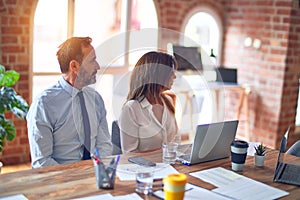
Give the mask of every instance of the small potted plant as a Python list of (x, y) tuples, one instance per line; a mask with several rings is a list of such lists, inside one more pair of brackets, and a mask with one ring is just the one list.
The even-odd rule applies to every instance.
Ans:
[(256, 166), (264, 166), (265, 157), (267, 148), (268, 147), (264, 146), (262, 143), (257, 146), (254, 146), (255, 150), (254, 161)]

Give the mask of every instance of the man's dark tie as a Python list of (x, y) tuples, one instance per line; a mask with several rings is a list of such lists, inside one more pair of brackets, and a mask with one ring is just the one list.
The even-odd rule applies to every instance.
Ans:
[(90, 155), (90, 151), (89, 153), (90, 147), (90, 137), (91, 133), (89, 119), (85, 104), (84, 96), (82, 91), (81, 90), (78, 94), (80, 101), (81, 108), (83, 121), (85, 137), (84, 140), (84, 151), (82, 160), (87, 160), (91, 158)]

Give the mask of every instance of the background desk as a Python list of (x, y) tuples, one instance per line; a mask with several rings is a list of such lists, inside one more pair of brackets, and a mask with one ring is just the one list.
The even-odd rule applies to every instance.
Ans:
[[(129, 194), (134, 192), (135, 185), (135, 181), (120, 181), (117, 177), (114, 190), (101, 190), (96, 187), (96, 183), (93, 164), (91, 160), (87, 160), (65, 165), (60, 165), (38, 169), (34, 169), (0, 175), (0, 197), (15, 194), (23, 194), (29, 199), (68, 199), (101, 194), (110, 193), (113, 195), (122, 195)], [(244, 167), (244, 171), (239, 173), (245, 176), (272, 186), (286, 191), (290, 193), (289, 195), (282, 198), (283, 199), (299, 199), (300, 195), (300, 187), (285, 184), (275, 183), (273, 181), (273, 174), (277, 159), (278, 151), (272, 150), (267, 155), (265, 165), (264, 167), (254, 167), (253, 158), (248, 156)], [(215, 167), (222, 167), (231, 170), (231, 165), (230, 158), (194, 165), (189, 167), (178, 163), (173, 166), (180, 172), (188, 175), (188, 173)], [(208, 189), (216, 188), (214, 186), (201, 180), (191, 176), (188, 176), (188, 182)], [(146, 154), (145, 157), (157, 162), (161, 162), (161, 151)], [(128, 163), (127, 159), (128, 155), (126, 156), (122, 156), (120, 162), (123, 163)], [(157, 199), (154, 197), (144, 197), (147, 199)]]
[[(230, 117), (228, 120), (233, 120), (238, 119), (240, 122), (243, 121), (245, 128), (243, 136), (239, 135), (239, 138), (250, 141), (249, 132), (249, 113), (248, 96), (251, 91), (250, 85), (242, 85), (234, 83), (210, 82), (206, 81), (203, 77), (194, 75), (196, 76), (184, 76), (175, 80), (173, 87), (173, 89), (178, 98), (176, 105), (177, 105), (176, 109), (181, 113), (179, 115), (176, 111), (176, 115), (180, 129), (179, 131), (184, 134), (187, 133), (193, 140), (196, 125), (222, 121), (224, 121), (225, 115), (225, 107), (228, 107), (235, 112), (235, 116)], [(226, 94), (229, 91), (237, 94), (237, 102), (235, 106), (231, 107), (228, 105), (225, 106)], [(244, 110), (243, 120), (241, 119), (241, 115), (243, 108)], [(184, 120), (184, 115), (188, 114), (188, 118)], [(185, 139), (187, 136), (183, 136)]]

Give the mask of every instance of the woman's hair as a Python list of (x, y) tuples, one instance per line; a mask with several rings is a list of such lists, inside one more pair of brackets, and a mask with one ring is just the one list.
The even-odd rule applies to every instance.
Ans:
[(81, 64), (83, 59), (84, 55), (82, 51), (82, 47), (89, 47), (87, 46), (91, 45), (92, 39), (89, 37), (72, 37), (68, 39), (60, 45), (56, 55), (60, 66), (61, 72), (64, 73), (68, 72), (69, 68), (69, 65), (70, 61), (75, 60)]
[[(177, 68), (177, 63), (174, 57), (166, 53), (158, 52), (149, 52), (145, 54), (139, 59), (134, 68), (131, 75), (129, 91), (127, 98), (127, 101), (131, 100), (135, 100), (142, 101), (146, 97), (153, 97), (153, 99), (160, 99), (160, 95), (161, 95), (166, 104), (168, 108), (171, 112), (175, 113), (175, 109), (172, 103), (168, 99), (163, 91), (170, 89), (169, 86), (170, 79), (172, 75)], [(170, 95), (174, 101), (174, 96)]]

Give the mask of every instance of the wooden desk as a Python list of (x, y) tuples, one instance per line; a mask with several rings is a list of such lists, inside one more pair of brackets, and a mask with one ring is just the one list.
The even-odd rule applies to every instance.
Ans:
[[(95, 195), (107, 193), (111, 193), (113, 195), (123, 195), (135, 192), (135, 181), (120, 181), (117, 177), (114, 190), (101, 190), (96, 187), (96, 183), (93, 164), (91, 160), (88, 160), (70, 164), (48, 167), (41, 169), (33, 169), (0, 175), (0, 197), (15, 194), (23, 194), (29, 199), (68, 199)], [(253, 157), (248, 156), (244, 167), (244, 171), (238, 173), (245, 176), (275, 187), (289, 192), (290, 194), (281, 199), (299, 199), (300, 195), (300, 187), (285, 184), (275, 183), (273, 181), (273, 174), (277, 159), (278, 151), (272, 149), (267, 155), (264, 167), (254, 167)], [(191, 172), (217, 167), (222, 167), (231, 170), (231, 162), (229, 158), (219, 160), (195, 165), (189, 167), (178, 163), (173, 166), (180, 172), (187, 174)], [(215, 187), (192, 176), (188, 176), (188, 182), (208, 189), (212, 189)], [(161, 162), (161, 151), (156, 151), (144, 156), (156, 162)], [(126, 156), (122, 156), (120, 162), (123, 163), (128, 163), (127, 159), (128, 155)], [(141, 196), (146, 199), (156, 199), (155, 197), (149, 196)]]

